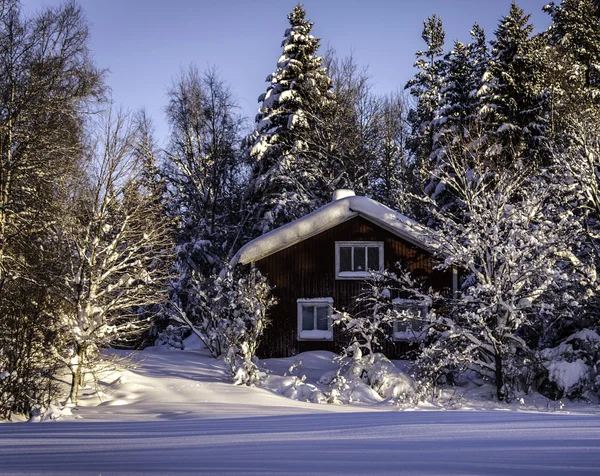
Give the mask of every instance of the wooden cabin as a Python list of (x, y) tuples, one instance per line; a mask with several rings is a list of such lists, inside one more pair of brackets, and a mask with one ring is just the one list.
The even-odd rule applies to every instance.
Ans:
[[(259, 237), (242, 247), (235, 259), (243, 264), (254, 264), (267, 278), (279, 303), (270, 310), (270, 324), (266, 330), (258, 354), (264, 358), (292, 356), (305, 351), (320, 350), (338, 352), (345, 341), (341, 330), (331, 325), (332, 310), (350, 310), (370, 274), (369, 270), (380, 271), (397, 268), (398, 264), (423, 280), (426, 286), (444, 292), (453, 292), (453, 272), (434, 270), (433, 245), (424, 228), (409, 218), (367, 197), (357, 196), (349, 190), (337, 190), (333, 201), (308, 215)], [(391, 337), (382, 350), (390, 358), (402, 358), (410, 348), (406, 339)], [(407, 300), (403, 305), (411, 305)]]

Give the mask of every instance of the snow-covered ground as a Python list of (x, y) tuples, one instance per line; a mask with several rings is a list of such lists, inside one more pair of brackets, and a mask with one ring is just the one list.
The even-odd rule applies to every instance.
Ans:
[[(468, 398), (456, 399), (456, 410), (443, 411), (429, 404), (413, 408), (400, 408), (383, 401), (352, 405), (314, 404), (292, 400), (276, 393), (288, 387), (293, 379), (282, 376), (297, 359), (278, 359), (265, 362), (270, 370), (282, 377), (273, 377), (265, 389), (229, 385), (224, 365), (199, 350), (176, 351), (155, 348), (139, 353), (135, 368), (108, 377), (103, 402), (85, 391), (80, 408), (50, 424), (0, 424), (0, 474), (213, 474), (236, 473), (313, 474), (317, 473), (374, 474), (598, 474), (600, 470), (600, 414), (597, 407), (567, 402), (562, 410), (553, 404), (532, 400), (508, 407), (490, 403), (487, 396), (471, 392)], [(327, 352), (302, 355), (302, 365), (292, 371), (310, 382), (332, 367)]]

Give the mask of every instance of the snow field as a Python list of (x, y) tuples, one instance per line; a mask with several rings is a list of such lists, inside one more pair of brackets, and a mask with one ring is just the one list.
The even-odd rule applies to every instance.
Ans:
[(3, 425), (0, 440), (0, 473), (5, 474), (225, 474), (231, 473), (256, 474), (430, 474), (597, 474), (599, 465), (600, 426), (597, 418), (584, 415), (567, 415), (500, 412), (372, 412), (311, 414), (300, 411), (296, 414), (234, 418), (177, 419), (134, 422), (60, 422), (44, 425)]
[(272, 359), (264, 362), (272, 375), (264, 388), (230, 385), (224, 364), (207, 356), (204, 350), (177, 351), (152, 347), (135, 356), (135, 366), (119, 374), (107, 375), (102, 402), (89, 389), (82, 391), (82, 405), (57, 421), (40, 424), (0, 424), (0, 475), (47, 474), (402, 474), (420, 475), (447, 474), (597, 474), (600, 467), (600, 420), (597, 408), (581, 404), (567, 404), (565, 408), (579, 413), (554, 412), (508, 411), (533, 408), (530, 402), (509, 407), (491, 403), (482, 386), (464, 396), (459, 407), (463, 411), (439, 411), (434, 404), (400, 408), (375, 393), (370, 399), (351, 405), (314, 404), (287, 398), (281, 394), (294, 387), (293, 382), (300, 380), (307, 386), (314, 385), (323, 374), (334, 369), (329, 352), (313, 352), (287, 359)]

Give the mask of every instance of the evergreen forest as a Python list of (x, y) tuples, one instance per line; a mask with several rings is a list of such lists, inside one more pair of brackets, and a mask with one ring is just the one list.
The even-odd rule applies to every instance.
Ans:
[[(323, 47), (302, 4), (292, 7), (282, 39), (281, 54), (258, 97), (258, 114), (248, 122), (241, 116), (235, 91), (213, 66), (203, 70), (192, 64), (173, 78), (164, 101), (170, 133), (166, 147), (158, 147), (151, 116), (143, 111), (126, 111), (112, 105), (104, 71), (94, 64), (85, 14), (74, 0), (27, 17), (19, 0), (0, 0), (0, 418), (31, 414), (56, 401), (77, 404), (79, 387), (112, 362), (106, 348), (137, 349), (156, 344), (182, 348), (183, 337), (195, 333), (213, 355), (228, 362), (234, 383), (253, 385), (261, 379), (254, 357), (274, 299), (266, 277), (231, 260), (243, 244), (329, 203), (335, 189), (352, 189), (424, 224), (438, 244), (440, 269), (460, 269), (458, 296), (428, 294), (412, 277), (384, 273), (365, 285), (363, 322), (391, 325), (390, 319), (414, 319), (390, 307), (388, 288), (395, 287), (435, 305), (419, 326), (426, 336), (415, 340), (414, 373), (424, 400), (437, 385), (454, 384), (467, 372), (493, 383), (497, 400), (509, 402), (523, 392), (537, 391), (551, 399), (574, 398), (598, 401), (600, 391), (600, 7), (595, 0), (561, 0), (544, 6), (552, 25), (536, 34), (529, 15), (514, 2), (491, 33), (473, 24), (469, 42), (446, 42), (443, 19), (434, 14), (423, 21), (421, 50), (415, 53), (415, 76), (389, 94), (375, 94), (367, 66)], [(358, 346), (380, 329), (363, 327), (354, 340)]]

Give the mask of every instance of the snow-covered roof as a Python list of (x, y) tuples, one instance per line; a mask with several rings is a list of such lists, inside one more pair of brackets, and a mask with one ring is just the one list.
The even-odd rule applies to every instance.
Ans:
[(252, 263), (318, 234), (357, 216), (361, 216), (368, 220), (413, 244), (426, 250), (433, 251), (435, 246), (425, 228), (409, 218), (376, 201), (365, 196), (344, 196), (325, 205), (311, 213), (292, 222), (269, 232), (251, 241), (242, 247), (234, 257), (232, 262)]

